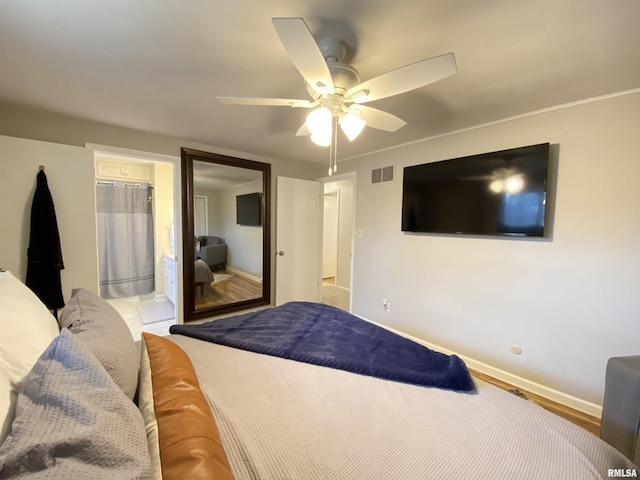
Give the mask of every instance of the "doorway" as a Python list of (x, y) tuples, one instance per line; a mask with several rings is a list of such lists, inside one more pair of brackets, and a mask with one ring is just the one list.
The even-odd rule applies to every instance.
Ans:
[(195, 237), (205, 236), (209, 235), (208, 216), (209, 218), (208, 209), (208, 200), (207, 196), (201, 195), (194, 195), (194, 233)]
[[(143, 331), (166, 335), (170, 326), (177, 323), (176, 306), (176, 270), (175, 217), (174, 164), (166, 161), (123, 155), (95, 150), (94, 155), (96, 192), (107, 189), (118, 189), (126, 191), (127, 195), (133, 194), (133, 207), (129, 209), (126, 202), (117, 202), (114, 209), (99, 201), (96, 206), (98, 252), (100, 259), (98, 269), (101, 295), (119, 312), (129, 327), (134, 338), (139, 339)], [(143, 289), (116, 287), (119, 283), (123, 285), (140, 274), (138, 260), (145, 257), (143, 275), (146, 283)], [(144, 242), (131, 236), (129, 230), (137, 230), (141, 215), (148, 226)], [(139, 211), (144, 203), (144, 212)]]
[[(275, 306), (291, 301), (306, 301), (327, 303), (350, 312), (351, 306), (352, 273), (352, 257), (354, 234), (356, 172), (312, 181), (283, 177), (276, 177), (276, 247), (274, 252), (276, 261), (275, 272)], [(324, 212), (323, 204), (324, 192), (330, 193), (340, 191), (334, 197), (341, 199), (338, 203), (337, 242), (337, 253), (335, 275), (330, 285), (323, 285), (323, 241), (325, 236), (322, 228)]]
[(329, 191), (324, 193), (323, 217), (323, 251), (322, 256), (323, 260), (322, 277), (323, 282), (335, 285), (338, 265), (339, 231), (340, 212), (339, 207), (339, 190)]
[(323, 181), (324, 187), (323, 229), (322, 276), (322, 303), (333, 305), (346, 311), (350, 311), (352, 268), (352, 258), (354, 233), (354, 193), (355, 179), (353, 173), (336, 178), (332, 177)]

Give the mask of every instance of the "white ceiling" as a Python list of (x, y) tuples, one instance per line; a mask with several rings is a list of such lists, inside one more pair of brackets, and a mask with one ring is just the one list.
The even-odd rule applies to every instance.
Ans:
[(193, 164), (194, 186), (198, 188), (213, 190), (223, 190), (229, 188), (262, 180), (262, 172), (260, 171), (218, 164), (207, 163), (194, 160)]
[(279, 0), (187, 0), (49, 0), (45, 1), (1, 0), (0, 5), (0, 102), (15, 103), (267, 157), (317, 162), (328, 161), (328, 149), (313, 145), (308, 137), (294, 136), (307, 112), (301, 109), (223, 105), (214, 99), (218, 96), (309, 98), (301, 78), (283, 48), (270, 21), (272, 17), (302, 16), (317, 39), (338, 35), (354, 49), (350, 60), (364, 80), (420, 59), (454, 51), (459, 73), (439, 82), (405, 94), (367, 104), (403, 118), (408, 124), (393, 134), (368, 128), (351, 144), (343, 137), (338, 146), (338, 160), (553, 106), (640, 87), (640, 1), (636, 0)]

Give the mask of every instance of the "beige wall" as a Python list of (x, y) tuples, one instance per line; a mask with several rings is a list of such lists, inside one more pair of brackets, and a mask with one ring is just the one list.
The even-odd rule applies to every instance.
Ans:
[(205, 196), (207, 199), (207, 217), (208, 235), (217, 236), (223, 236), (220, 232), (222, 227), (221, 226), (219, 207), (219, 193), (217, 190), (198, 188), (194, 188), (194, 194), (198, 196)]
[(65, 267), (61, 274), (64, 299), (69, 299), (72, 288), (83, 287), (99, 294), (98, 286), (95, 201), (93, 153), (88, 149), (72, 146), (0, 136), (0, 234), (0, 266), (12, 271), (16, 277), (24, 281), (26, 277), (27, 259), (27, 248), (29, 241), (31, 207), (39, 165), (44, 166), (55, 207)]
[(156, 276), (155, 274), (156, 295), (164, 295), (164, 271), (163, 254), (175, 257), (175, 248), (172, 244), (174, 231), (174, 207), (175, 209), (173, 194), (173, 165), (168, 163), (156, 162), (154, 165), (154, 206), (155, 250), (156, 257), (155, 268)]
[[(353, 306), (354, 313), (399, 330), (597, 406), (602, 403), (606, 360), (613, 356), (638, 354), (640, 327), (640, 93), (629, 94), (550, 111), (426, 141), (340, 163), (339, 172), (357, 171), (356, 229), (362, 229), (362, 238), (355, 238)], [(553, 237), (544, 241), (536, 240), (401, 233), (402, 168), (411, 165), (549, 141), (557, 151), (558, 162)], [(370, 185), (371, 169), (396, 165), (396, 180), (390, 184)], [(386, 314), (382, 306), (383, 297), (392, 300), (392, 311)], [(517, 357), (510, 352), (511, 344), (521, 345), (523, 352)], [(325, 175), (320, 167), (317, 176)]]
[(262, 280), (262, 247), (263, 231), (262, 227), (238, 225), (236, 213), (236, 195), (262, 192), (262, 181), (260, 180), (225, 189), (220, 191), (220, 213), (223, 236), (229, 246), (228, 259), (229, 267)]
[(180, 148), (185, 147), (270, 163), (272, 167), (272, 180), (278, 175), (308, 179), (313, 178), (314, 173), (309, 163), (292, 161), (283, 159), (262, 157), (217, 147), (107, 124), (89, 121), (50, 112), (0, 102), (0, 135), (10, 136), (85, 147), (86, 143), (111, 146), (176, 157), (180, 158)]

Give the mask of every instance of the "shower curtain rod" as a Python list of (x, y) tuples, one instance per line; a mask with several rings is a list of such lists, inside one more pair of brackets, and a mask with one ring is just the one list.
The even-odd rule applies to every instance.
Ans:
[[(116, 186), (117, 182), (115, 181), (101, 180), (96, 180), (96, 184), (98, 185), (109, 186)], [(143, 184), (139, 183), (123, 183), (123, 186), (128, 187), (143, 188)], [(148, 183), (147, 185), (146, 183), (147, 188), (154, 188), (154, 185), (152, 183)]]

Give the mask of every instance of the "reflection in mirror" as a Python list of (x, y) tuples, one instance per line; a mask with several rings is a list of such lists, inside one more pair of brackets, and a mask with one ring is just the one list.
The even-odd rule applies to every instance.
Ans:
[[(195, 280), (196, 286), (195, 309), (199, 310), (247, 300), (254, 300), (262, 296), (262, 230), (260, 210), (262, 201), (262, 172), (223, 165), (216, 165), (199, 161), (193, 161), (194, 203)], [(248, 198), (254, 201), (242, 201)]]
[(183, 148), (183, 193), (184, 227), (184, 266), (185, 320), (193, 319), (269, 303), (269, 220), (268, 209), (269, 199), (270, 165), (262, 163), (191, 150)]

